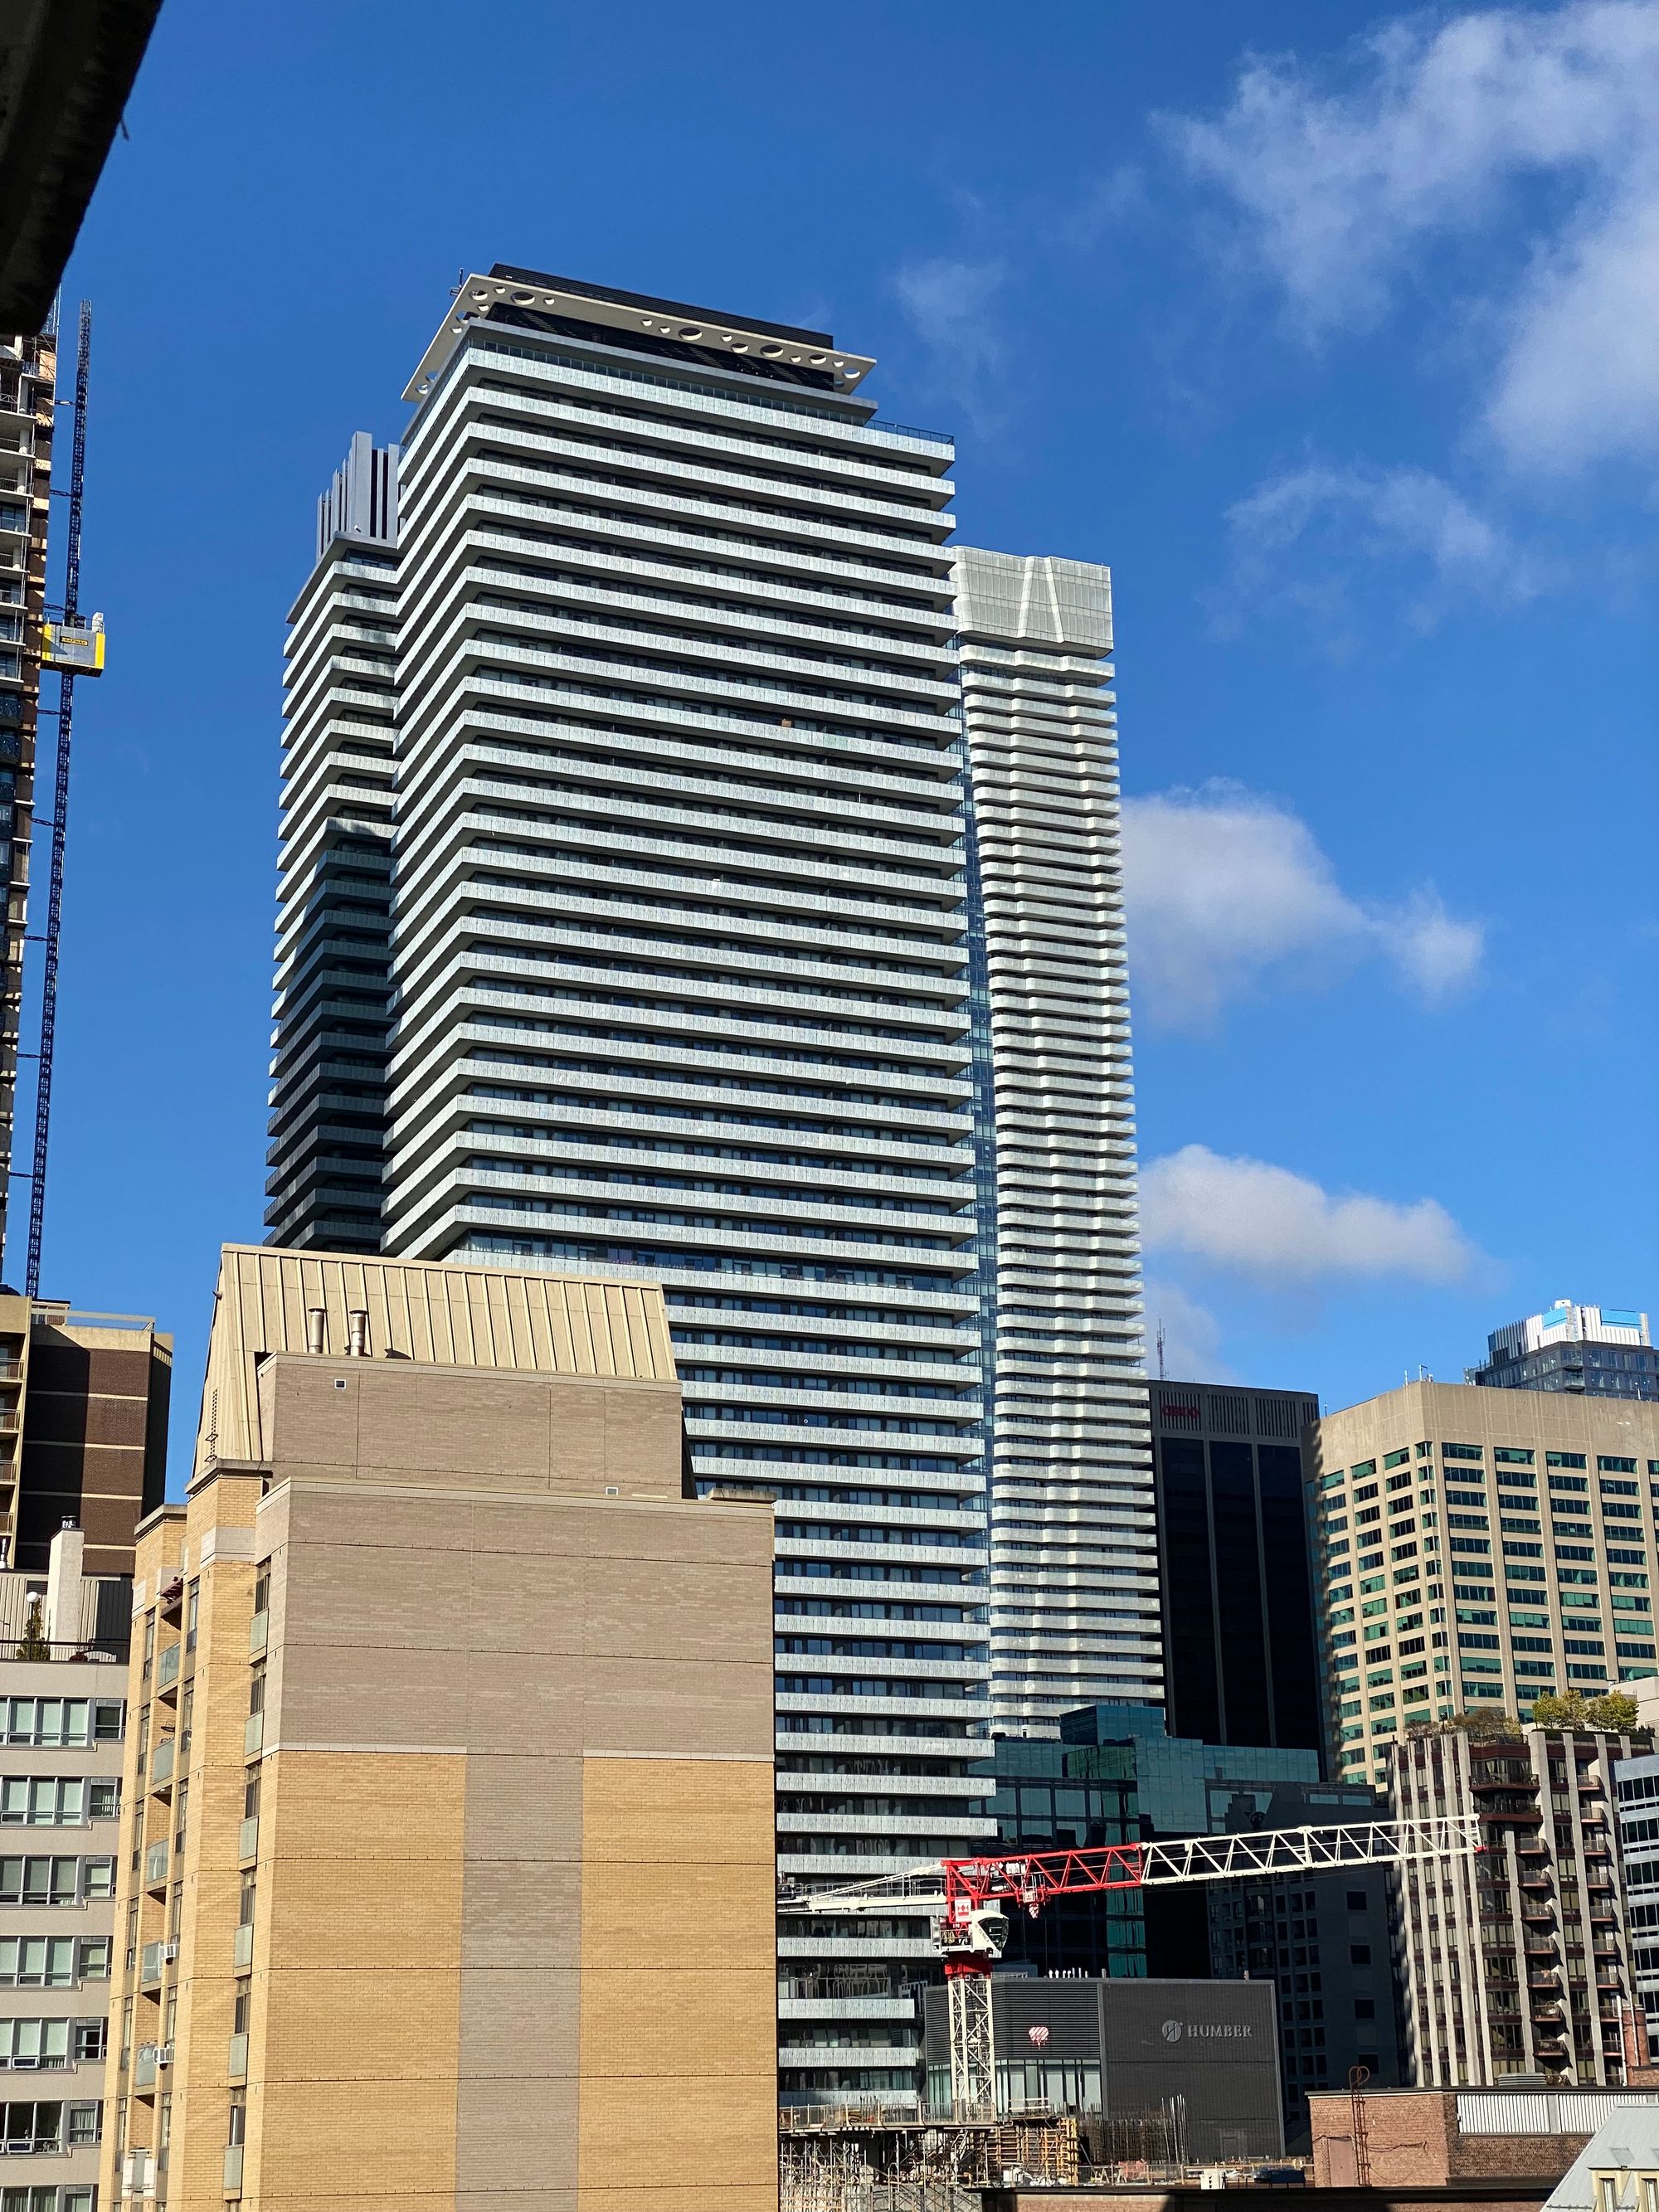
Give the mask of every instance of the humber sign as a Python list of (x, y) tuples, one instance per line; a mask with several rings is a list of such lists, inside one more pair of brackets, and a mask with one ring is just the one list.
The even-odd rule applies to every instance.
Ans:
[(1173, 2045), (1186, 2040), (1224, 2039), (1248, 2039), (1255, 2033), (1252, 2025), (1186, 2022), (1172, 2017), (1163, 2021), (1161, 2031), (1164, 2040)]

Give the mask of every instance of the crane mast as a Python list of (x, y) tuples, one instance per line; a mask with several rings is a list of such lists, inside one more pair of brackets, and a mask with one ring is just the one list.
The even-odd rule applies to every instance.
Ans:
[(1302, 1875), (1473, 1854), (1480, 1848), (1479, 1817), (1455, 1816), (1324, 1827), (1306, 1827), (939, 1861), (870, 1881), (809, 1891), (788, 1880), (779, 1885), (779, 1910), (811, 1914), (913, 1913), (930, 1918), (947, 1989), (953, 2114), (959, 2118), (992, 2116), (997, 2106), (990, 1986), (992, 1971), (1005, 1949), (1009, 1930), (1006, 1907), (1022, 1909), (1034, 1918), (1054, 1898), (1167, 1885), (1292, 1874)]

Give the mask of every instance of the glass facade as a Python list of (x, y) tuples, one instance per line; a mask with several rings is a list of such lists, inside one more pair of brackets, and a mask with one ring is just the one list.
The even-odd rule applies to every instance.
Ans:
[(1257, 1392), (1158, 1381), (1150, 1386), (1163, 1586), (1167, 1708), (1172, 1733), (1210, 1743), (1317, 1748), (1322, 1741), (1319, 1681), (1309, 1540), (1303, 1500), (1300, 1432), (1318, 1413), (1318, 1401), (1307, 1394)]
[[(1306, 2135), (1308, 2089), (1344, 2085), (1350, 2066), (1364, 2063), (1380, 2087), (1402, 2083), (1401, 2017), (1390, 1937), (1388, 1870), (1362, 1868), (1321, 1877), (1147, 1887), (1054, 1901), (1036, 1918), (1013, 1914), (1004, 1972), (1060, 1978), (1088, 1976), (1271, 1980), (1275, 1986), (1285, 2129), (1292, 2140)], [(1060, 1744), (999, 1740), (994, 1804), (1003, 1848), (1044, 1849), (1374, 1820), (1382, 1816), (1382, 1802), (1370, 1788), (1322, 1780), (1318, 1752), (1295, 1747), (1218, 1745), (1168, 1736), (1158, 1707), (1105, 1703), (1065, 1715)]]

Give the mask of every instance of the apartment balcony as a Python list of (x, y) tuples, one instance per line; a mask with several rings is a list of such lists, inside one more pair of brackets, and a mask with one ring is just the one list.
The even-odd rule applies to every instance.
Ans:
[[(880, 1773), (884, 1790), (898, 1786), (883, 1770), (887, 1760), (908, 1756), (989, 1761), (993, 1746), (983, 1739), (917, 1734), (862, 1739), (854, 1736), (815, 1735), (778, 1729), (775, 1739), (777, 1753), (795, 1754), (823, 1753), (850, 1759), (866, 1755), (857, 1749), (861, 1741), (872, 1747), (870, 1754), (872, 1771)], [(988, 1797), (994, 1784), (991, 1777), (936, 1777), (924, 1774), (897, 1778), (927, 1792), (974, 1792)], [(807, 1788), (841, 1779), (855, 1784), (865, 1778), (780, 1774), (777, 1778), (780, 1790), (797, 1784)], [(802, 1707), (816, 1711), (816, 1701), (801, 1699)]]
[(915, 2021), (917, 2015), (916, 2000), (911, 1995), (896, 1991), (882, 1994), (864, 1994), (798, 1996), (780, 1991), (778, 2012), (780, 2021), (851, 2019)]
[(167, 1880), (170, 1856), (170, 1844), (164, 1839), (148, 1846), (144, 1853), (143, 1877), (144, 1887), (148, 1888), (164, 1887)]
[(155, 1686), (158, 1694), (167, 1690), (178, 1681), (181, 1672), (183, 1652), (182, 1643), (173, 1643), (161, 1650), (157, 1660)]
[(805, 1936), (779, 1936), (775, 1953), (781, 1962), (788, 1960), (865, 1962), (869, 1961), (937, 1962), (938, 1950), (925, 1917), (918, 1920), (915, 1935), (904, 1936), (850, 1936), (814, 1932)]
[(867, 2066), (911, 2069), (920, 2066), (921, 2055), (917, 2045), (866, 2045), (849, 2042), (844, 2045), (791, 2045), (779, 2044), (778, 2065), (805, 2070)]
[[(492, 900), (535, 913), (538, 899), (550, 909), (567, 894), (589, 899), (588, 912), (628, 914), (620, 900), (603, 901), (603, 891), (612, 888), (631, 902), (641, 890), (661, 895), (671, 914), (696, 892), (685, 876), (644, 865), (610, 866), (602, 855), (616, 843), (595, 838), (592, 850), (517, 849), (511, 854), (514, 889), (491, 892)], [(464, 892), (493, 853), (458, 843), (434, 855), (422, 880), (411, 868), (404, 871), (405, 944), (411, 949), (420, 945), (422, 929), (449, 924), (453, 879), (464, 878)], [(814, 898), (813, 911), (846, 927), (866, 923), (872, 933), (892, 928), (896, 908), (851, 885), (846, 893), (825, 891)], [(793, 944), (799, 939), (794, 914), (799, 904), (799, 888), (753, 881), (744, 885), (744, 907), (766, 917), (775, 909), (777, 930)], [(953, 902), (947, 909), (918, 902), (904, 918), (912, 928), (939, 933), (938, 953), (924, 956), (957, 962), (960, 934), (966, 926), (963, 912)], [(641, 841), (627, 849), (647, 863), (662, 849)], [(545, 878), (545, 890), (526, 887)], [(763, 938), (764, 927), (750, 933)]]
[(171, 2068), (173, 2053), (173, 2044), (168, 2042), (141, 2044), (134, 2053), (133, 2085), (136, 2091), (155, 2087), (159, 2075)]
[(168, 1736), (154, 1744), (149, 1760), (149, 1785), (152, 1790), (170, 1790), (174, 1776), (176, 1742), (173, 1737)]
[(177, 1959), (179, 1949), (177, 1942), (155, 1942), (143, 1946), (140, 1956), (138, 1981), (141, 1988), (157, 1986), (162, 1980), (167, 1966)]

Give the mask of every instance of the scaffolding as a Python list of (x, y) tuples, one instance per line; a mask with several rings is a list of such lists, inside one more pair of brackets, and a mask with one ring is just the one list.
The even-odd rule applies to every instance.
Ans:
[(1035, 2104), (1004, 2118), (947, 2120), (920, 2113), (911, 2106), (873, 2102), (866, 2107), (786, 2106), (780, 2111), (780, 2212), (981, 2212), (981, 2191), (990, 2186), (1076, 2185), (1082, 2171), (1077, 2116)]

